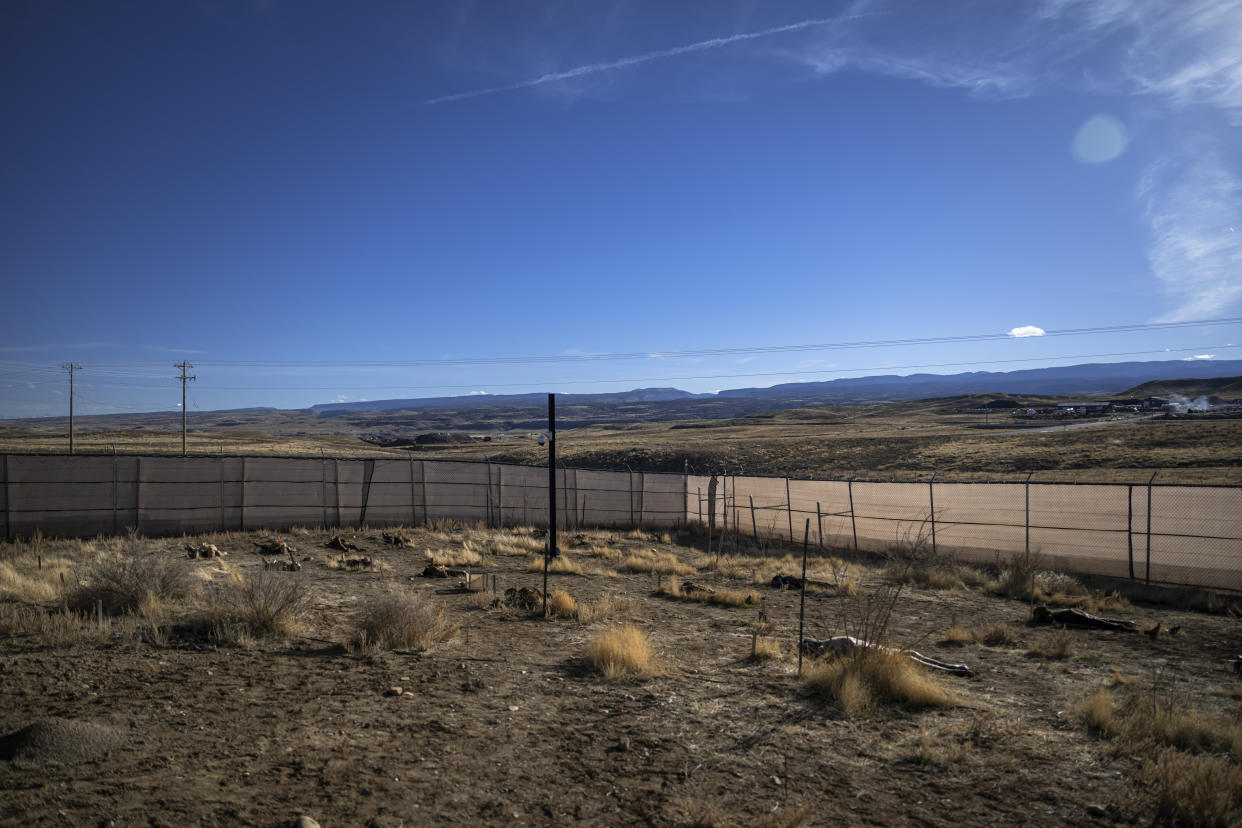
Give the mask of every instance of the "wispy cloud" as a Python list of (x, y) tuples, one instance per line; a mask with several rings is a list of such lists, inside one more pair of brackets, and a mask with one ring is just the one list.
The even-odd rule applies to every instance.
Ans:
[(1242, 299), (1242, 225), (1242, 182), (1210, 144), (1201, 141), (1178, 157), (1166, 159), (1148, 169), (1138, 187), (1138, 197), (1153, 234), (1148, 254), (1153, 273), (1179, 305), (1158, 320), (1171, 322), (1211, 317)]
[(1213, 354), (1199, 354), (1184, 358), (1183, 362), (1184, 361), (1209, 360), (1213, 359), (1215, 355)]
[(504, 92), (520, 90), (605, 72), (629, 68), (653, 61), (720, 48), (743, 42), (840, 23), (843, 18), (811, 19), (757, 31), (714, 38), (680, 46), (654, 51), (610, 61), (587, 64), (513, 83), (435, 97), (424, 101), (424, 105), (432, 105)]

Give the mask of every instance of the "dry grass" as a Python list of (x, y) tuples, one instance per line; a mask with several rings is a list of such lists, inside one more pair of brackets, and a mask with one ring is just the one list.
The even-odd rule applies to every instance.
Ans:
[(943, 646), (962, 646), (976, 642), (978, 637), (974, 632), (954, 624), (942, 638), (937, 643)]
[(639, 627), (626, 623), (620, 625), (612, 624), (590, 641), (588, 648), (588, 663), (609, 680), (631, 677), (638, 678), (650, 677), (656, 673), (654, 651), (645, 634)]
[(1138, 780), (1156, 791), (1159, 815), (1172, 823), (1219, 826), (1236, 825), (1242, 818), (1242, 732), (1242, 722), (1205, 712), (1151, 685), (1138, 687), (1115, 670), (1114, 686), (1124, 687), (1120, 701), (1111, 689), (1099, 688), (1078, 704), (1075, 712), (1093, 735), (1112, 740), (1117, 753), (1146, 757)]
[(1076, 640), (1072, 632), (1066, 628), (1062, 627), (1039, 637), (1027, 652), (1027, 656), (1061, 660), (1071, 657), (1076, 654)]
[(1123, 686), (1127, 688), (1119, 702), (1109, 688), (1099, 688), (1078, 704), (1077, 713), (1091, 732), (1101, 737), (1115, 740), (1123, 751), (1150, 753), (1154, 748), (1169, 747), (1196, 753), (1215, 753), (1232, 755), (1235, 761), (1242, 760), (1242, 721), (1210, 714), (1151, 686), (1133, 686), (1122, 677)]
[(481, 565), (483, 561), (482, 555), (473, 545), (470, 540), (463, 542), (460, 548), (434, 551), (427, 549), (425, 555), (433, 565), (456, 568), (457, 567)]
[(624, 572), (666, 575), (694, 575), (697, 569), (679, 561), (673, 553), (660, 553), (653, 550), (634, 552), (629, 555), (618, 564), (618, 569)]
[(1242, 768), (1225, 758), (1190, 754), (1169, 748), (1160, 752), (1154, 760), (1147, 760), (1139, 774), (1139, 781), (1155, 790), (1159, 815), (1171, 824), (1201, 825), (1225, 828), (1242, 824)]
[(639, 606), (636, 601), (627, 597), (611, 595), (606, 595), (594, 602), (578, 601), (575, 612), (575, 616), (579, 622), (588, 625), (602, 620), (620, 617), (621, 618), (634, 619), (640, 617)]
[(528, 567), (528, 571), (542, 573), (546, 566), (548, 573), (553, 573), (579, 575), (583, 575), (583, 567), (578, 563), (569, 559), (563, 552), (561, 555), (548, 561), (542, 556), (532, 559)]
[(559, 617), (577, 617), (578, 607), (577, 601), (567, 592), (561, 589), (557, 589), (548, 597), (548, 605), (551, 613)]
[(0, 562), (0, 600), (30, 603), (52, 603), (59, 600), (67, 583), (74, 582), (72, 563), (64, 558), (43, 559), (42, 569), (34, 560), (20, 564), (16, 562)]
[(778, 661), (786, 659), (789, 655), (789, 649), (775, 638), (760, 635), (756, 635), (752, 640), (752, 648), (750, 656), (750, 660), (758, 662), (767, 661)]
[(51, 648), (61, 648), (81, 643), (106, 641), (113, 624), (107, 619), (101, 624), (92, 616), (80, 615), (65, 609), (49, 612), (41, 608), (0, 602), (0, 634), (14, 636), (29, 636), (38, 640), (44, 645)]
[(1017, 633), (1008, 624), (995, 624), (983, 630), (977, 637), (985, 644), (991, 646), (1012, 646), (1018, 643)]
[(810, 690), (832, 700), (845, 714), (854, 715), (868, 711), (879, 705), (893, 705), (913, 709), (953, 706), (954, 697), (936, 681), (934, 677), (907, 657), (897, 652), (864, 648), (851, 655), (814, 664), (806, 674), (805, 683)]
[(357, 621), (351, 644), (359, 650), (420, 648), (428, 649), (457, 635), (458, 628), (446, 619), (443, 605), (430, 603), (416, 593), (395, 590), (367, 600)]
[(290, 637), (301, 634), (310, 606), (310, 593), (305, 581), (296, 573), (271, 570), (257, 570), (243, 577), (235, 573), (213, 595), (208, 607), (208, 620), (212, 623), (220, 638), (243, 642), (248, 635)]

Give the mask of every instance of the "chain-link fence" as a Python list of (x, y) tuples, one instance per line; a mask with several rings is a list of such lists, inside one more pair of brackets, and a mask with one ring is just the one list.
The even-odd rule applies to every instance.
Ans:
[[(967, 562), (996, 563), (1020, 553), (1036, 554), (1043, 566), (1076, 572), (1242, 591), (1242, 486), (1020, 482), (989, 483), (828, 480), (626, 472), (557, 468), (557, 523), (562, 527), (613, 526), (671, 527), (698, 520), (713, 532), (800, 544), (874, 552), (917, 542)], [(0, 470), (0, 528), (8, 539), (42, 533), (55, 536), (114, 534), (131, 528), (150, 535), (317, 526), (424, 524), (446, 518), (498, 526), (548, 524), (548, 468), (473, 461), (398, 459), (4, 455)]]
[(1200, 485), (1019, 482), (880, 482), (856, 479), (827, 481), (735, 476), (687, 477), (691, 517), (707, 523), (712, 531), (801, 544), (809, 530), (808, 542), (819, 547), (878, 552), (919, 543), (943, 555), (975, 563), (1003, 563), (1015, 554), (1034, 554), (1042, 566), (1078, 573), (1122, 577), (1154, 582), (1242, 590), (1242, 487)]

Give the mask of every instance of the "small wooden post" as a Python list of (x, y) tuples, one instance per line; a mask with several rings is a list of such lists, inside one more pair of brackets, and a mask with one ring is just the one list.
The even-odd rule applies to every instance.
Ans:
[(802, 670), (803, 652), (805, 595), (806, 583), (807, 551), (809, 536), (809, 518), (807, 518), (804, 533), (802, 565), (802, 574), (800, 594), (799, 625), (799, 632), (797, 644), (798, 654), (798, 674), (801, 675)]
[(1146, 527), (1146, 566), (1145, 579), (1146, 583), (1150, 584), (1151, 545), (1152, 503), (1152, 484), (1159, 471), (1153, 473), (1147, 485), (1147, 504)]
[(1133, 521), (1133, 484), (1129, 484), (1127, 492), (1127, 538), (1129, 573), (1129, 578), (1134, 579)]
[(748, 495), (750, 509), (750, 513), (752, 520), (752, 529), (754, 540), (757, 547), (759, 544), (759, 538), (757, 530), (757, 525), (755, 511), (755, 507), (753, 501), (753, 495)]
[(821, 504), (818, 500), (816, 503), (817, 527), (818, 546), (822, 551), (824, 548), (822, 529), (822, 521)]
[(853, 539), (853, 550), (856, 555), (858, 554), (858, 543), (856, 525), (856, 520), (854, 502), (852, 487), (853, 483), (856, 478), (856, 473), (848, 482), (848, 488), (851, 524)]
[(1029, 481), (1034, 471), (1028, 473), (1025, 483), (1025, 553), (1029, 559), (1030, 551), (1030, 488)]
[(934, 481), (936, 474), (934, 472), (929, 482), (929, 491), (930, 513), (933, 556), (937, 556), (936, 521), (935, 516), (934, 493)]
[(791, 544), (794, 538), (792, 519), (792, 502), (790, 492), (790, 479), (788, 473), (785, 477), (785, 482), (787, 498), (787, 512), (789, 531), (789, 538)]

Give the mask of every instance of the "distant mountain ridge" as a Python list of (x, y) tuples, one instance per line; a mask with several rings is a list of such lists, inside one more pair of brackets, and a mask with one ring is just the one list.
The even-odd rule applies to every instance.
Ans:
[[(1002, 372), (968, 372), (944, 375), (935, 374), (885, 375), (834, 379), (821, 382), (786, 383), (764, 388), (743, 388), (724, 390), (714, 394), (696, 394), (673, 388), (649, 388), (603, 394), (558, 394), (558, 400), (566, 405), (596, 405), (697, 400), (749, 400), (765, 403), (764, 407), (811, 403), (864, 404), (983, 393), (1080, 396), (1136, 396), (1135, 387), (1155, 381), (1180, 380), (1191, 374), (1204, 380), (1242, 375), (1242, 360), (1203, 361), (1170, 360), (1164, 361), (1083, 364)], [(309, 409), (321, 417), (331, 417), (350, 412), (437, 408), (518, 407), (541, 406), (547, 401), (544, 393), (505, 395), (473, 395), (450, 397), (398, 399), (322, 404)]]

